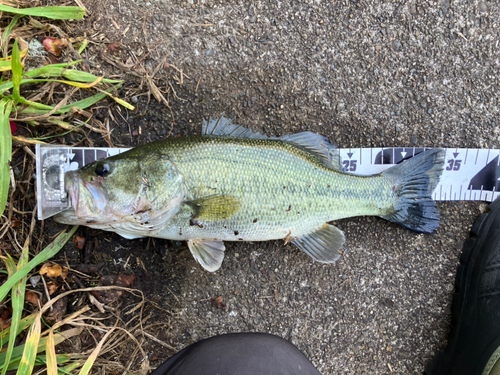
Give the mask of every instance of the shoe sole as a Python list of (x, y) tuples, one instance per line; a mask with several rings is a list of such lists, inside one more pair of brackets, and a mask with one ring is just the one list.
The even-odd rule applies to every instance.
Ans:
[[(464, 302), (466, 297), (475, 300), (478, 296), (470, 296), (470, 286), (474, 284), (481, 275), (472, 276), (472, 271), (474, 267), (474, 263), (480, 252), (481, 246), (479, 235), (484, 232), (488, 232), (491, 226), (500, 223), (500, 199), (490, 204), (490, 211), (481, 215), (475, 223), (471, 231), (471, 237), (465, 241), (460, 259), (455, 282), (455, 291), (452, 302), (452, 330), (450, 334), (447, 347), (443, 350), (440, 350), (429, 362), (425, 368), (425, 375), (443, 375), (452, 373), (451, 365), (456, 361), (456, 348), (460, 345), (459, 341), (460, 325), (465, 306)], [(478, 370), (480, 374), (483, 370)], [(486, 235), (481, 238), (486, 238)], [(462, 339), (462, 344), (465, 344)]]

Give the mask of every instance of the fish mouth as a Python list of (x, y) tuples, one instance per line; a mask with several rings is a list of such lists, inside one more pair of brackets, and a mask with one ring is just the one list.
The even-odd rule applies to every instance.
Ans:
[(67, 172), (65, 176), (65, 188), (70, 198), (75, 217), (80, 217), (80, 218), (99, 215), (103, 213), (107, 204), (107, 196), (105, 193), (103, 188), (98, 184), (86, 181), (86, 180), (79, 177), (77, 173), (73, 172)]
[(65, 189), (69, 196), (72, 207), (75, 212), (77, 211), (78, 203), (78, 197), (79, 185), (76, 177), (73, 172), (67, 172), (65, 175)]

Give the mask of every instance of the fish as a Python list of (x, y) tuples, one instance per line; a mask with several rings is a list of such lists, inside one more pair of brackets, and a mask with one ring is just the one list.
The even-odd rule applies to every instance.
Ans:
[(151, 237), (185, 241), (197, 262), (208, 271), (215, 272), (221, 267), (225, 252), (224, 241), (263, 241), (283, 239), (292, 244), (318, 262), (333, 263), (341, 256), (339, 252), (345, 241), (344, 233), (329, 222), (345, 218), (359, 216), (378, 216), (420, 233), (433, 233), (439, 225), (440, 215), (432, 195), (443, 170), (444, 154), (443, 149), (429, 149), (378, 174), (367, 176), (357, 176), (343, 171), (338, 150), (324, 137), (310, 131), (276, 137), (270, 137), (248, 128), (234, 124), (233, 120), (223, 116), (203, 121), (202, 135), (170, 138), (138, 146), (128, 151), (90, 164), (65, 174), (65, 185), (73, 207), (54, 216), (56, 221), (63, 224), (76, 224), (114, 232), (128, 239)]

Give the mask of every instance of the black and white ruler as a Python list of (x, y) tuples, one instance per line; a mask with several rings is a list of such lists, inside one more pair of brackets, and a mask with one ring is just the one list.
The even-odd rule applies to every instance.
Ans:
[[(500, 195), (500, 150), (494, 149), (446, 148), (444, 170), (433, 195), (435, 201), (455, 201), (462, 200), (485, 201), (491, 202)], [(425, 148), (401, 147), (395, 148), (362, 148), (340, 149), (344, 171), (360, 175), (369, 175), (378, 173), (425, 150)]]
[[(463, 200), (486, 201), (491, 202), (500, 195), (500, 149), (447, 148), (445, 155), (445, 167), (439, 183), (433, 194), (434, 201), (454, 201)], [(36, 144), (38, 218), (42, 220), (49, 217), (70, 207), (70, 203), (64, 188), (64, 173), (71, 170), (76, 170), (94, 161), (121, 153), (129, 148), (92, 148), (55, 146)], [(342, 160), (343, 170), (356, 175), (370, 175), (379, 173), (425, 150), (425, 148), (403, 147), (395, 148), (359, 148), (339, 149)]]

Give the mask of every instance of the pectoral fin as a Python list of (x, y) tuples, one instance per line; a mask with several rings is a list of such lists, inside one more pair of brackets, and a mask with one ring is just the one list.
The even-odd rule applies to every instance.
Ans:
[(227, 220), (236, 214), (241, 206), (240, 201), (237, 197), (230, 195), (215, 195), (206, 197), (194, 200), (186, 203), (192, 207), (195, 211), (195, 216), (193, 217), (199, 221), (210, 221)]
[(325, 224), (321, 227), (313, 232), (290, 241), (296, 246), (315, 260), (322, 263), (333, 263), (341, 256), (337, 250), (341, 248), (345, 240), (343, 232), (334, 226), (329, 224)]
[(191, 240), (190, 240), (187, 243), (190, 250), (193, 256), (207, 271), (212, 272), (217, 271), (220, 267), (224, 258), (225, 245), (222, 241)]

